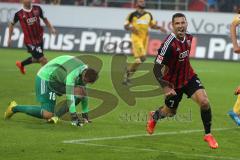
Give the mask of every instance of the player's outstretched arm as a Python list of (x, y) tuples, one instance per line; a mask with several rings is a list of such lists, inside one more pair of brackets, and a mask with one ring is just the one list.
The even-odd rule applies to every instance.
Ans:
[(237, 29), (238, 24), (235, 24), (234, 21), (231, 25), (230, 31), (231, 33), (231, 38), (233, 45), (233, 49), (235, 53), (240, 54), (240, 46), (238, 45), (237, 38), (236, 27)]
[(154, 25), (153, 26), (152, 24), (151, 29), (160, 30), (161, 32), (166, 34), (167, 32), (167, 30), (163, 27), (159, 26), (156, 24)]
[(51, 34), (57, 34), (57, 31), (56, 30), (48, 20), (46, 17), (43, 21), (48, 28)]
[(12, 43), (11, 39), (13, 32), (14, 26), (11, 22), (9, 25), (9, 29), (8, 40), (7, 44), (9, 48), (11, 45), (11, 41)]

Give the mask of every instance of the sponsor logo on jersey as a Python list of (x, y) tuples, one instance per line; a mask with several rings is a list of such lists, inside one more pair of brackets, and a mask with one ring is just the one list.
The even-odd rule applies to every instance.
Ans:
[(135, 22), (138, 24), (149, 24), (149, 21), (145, 19), (139, 19)]
[(30, 17), (32, 18), (28, 18), (27, 21), (28, 25), (32, 25), (37, 21), (37, 17)]
[(183, 52), (179, 54), (179, 61), (184, 61), (185, 58), (188, 57), (189, 53), (188, 49), (187, 51)]

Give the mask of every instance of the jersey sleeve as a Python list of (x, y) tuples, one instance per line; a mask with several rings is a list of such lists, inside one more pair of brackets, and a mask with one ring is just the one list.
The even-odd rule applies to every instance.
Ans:
[(44, 20), (45, 18), (46, 20), (45, 14), (41, 7), (39, 5), (39, 14), (40, 18)]
[(124, 25), (128, 25), (132, 23), (133, 15), (133, 13), (130, 13), (127, 17), (125, 21)]
[(232, 24), (239, 25), (240, 23), (240, 14), (236, 16), (235, 16), (232, 22)]
[(77, 68), (67, 75), (66, 80), (66, 94), (67, 102), (69, 109), (70, 113), (74, 113), (76, 112), (75, 95), (74, 91), (75, 87), (84, 87), (85, 89), (85, 85), (83, 84), (76, 84), (76, 80), (87, 67), (87, 65), (83, 65), (81, 68)]
[(9, 22), (13, 25), (15, 25), (19, 20), (18, 15), (18, 11), (17, 14), (16, 12), (12, 18), (11, 22)]
[(66, 92), (67, 104), (69, 108), (70, 113), (74, 113), (76, 112), (75, 101), (74, 86), (75, 88), (75, 81), (77, 77), (76, 76), (76, 72), (72, 71), (74, 72), (71, 72), (71, 73), (67, 75), (66, 80)]
[(84, 97), (83, 97), (81, 101), (82, 109), (83, 113), (87, 113), (89, 111), (88, 102), (88, 97), (86, 96)]
[(152, 26), (156, 25), (157, 23), (157, 21), (153, 19), (153, 17), (151, 13), (149, 13), (150, 16), (150, 20), (149, 25)]
[(162, 45), (158, 51), (158, 54), (155, 60), (155, 63), (160, 64), (167, 65), (168, 67), (168, 64), (172, 50), (172, 49), (171, 45), (167, 45), (166, 44)]

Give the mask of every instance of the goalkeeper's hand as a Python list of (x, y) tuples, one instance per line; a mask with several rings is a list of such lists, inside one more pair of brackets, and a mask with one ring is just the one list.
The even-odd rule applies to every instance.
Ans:
[(71, 125), (75, 126), (79, 126), (79, 127), (83, 126), (83, 124), (80, 120), (76, 112), (75, 113), (71, 113)]

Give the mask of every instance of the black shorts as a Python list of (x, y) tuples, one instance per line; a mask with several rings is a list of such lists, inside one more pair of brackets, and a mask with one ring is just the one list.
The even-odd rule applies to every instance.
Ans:
[(204, 87), (201, 82), (199, 78), (198, 78), (196, 74), (195, 76), (193, 76), (191, 80), (183, 87), (179, 89), (175, 89), (175, 93), (176, 91), (177, 95), (165, 99), (165, 105), (170, 108), (176, 109), (178, 106), (182, 98), (184, 92), (188, 97), (189, 99), (196, 91), (200, 89), (204, 89)]
[(28, 51), (32, 56), (33, 58), (38, 60), (39, 59), (44, 56), (43, 51), (43, 43), (39, 43), (41, 44), (33, 45), (27, 44), (26, 46)]

